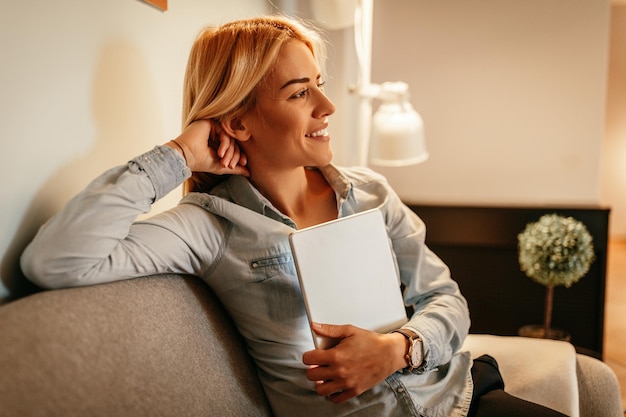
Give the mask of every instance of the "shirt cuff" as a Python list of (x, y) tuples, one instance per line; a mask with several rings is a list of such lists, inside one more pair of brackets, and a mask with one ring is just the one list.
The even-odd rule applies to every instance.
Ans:
[(183, 181), (191, 176), (191, 171), (187, 166), (184, 158), (175, 150), (165, 145), (161, 145), (133, 159), (129, 163), (129, 168), (132, 172), (144, 171), (152, 183), (155, 191), (155, 201), (158, 200), (180, 185)]

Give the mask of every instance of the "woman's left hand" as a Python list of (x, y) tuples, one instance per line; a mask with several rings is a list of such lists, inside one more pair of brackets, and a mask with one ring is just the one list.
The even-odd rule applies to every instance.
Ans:
[(247, 157), (241, 150), (236, 140), (228, 135), (217, 123), (207, 120), (198, 120), (188, 125), (177, 138), (165, 144), (180, 152), (185, 159), (191, 171), (200, 172), (206, 172), (219, 175), (226, 174), (235, 174), (249, 176), (249, 171), (247, 167)]
[(316, 382), (316, 390), (319, 395), (326, 397), (336, 405), (357, 396), (381, 382), (392, 373), (407, 366), (405, 356), (407, 345), (406, 338), (398, 333), (382, 334), (366, 330), (350, 325), (334, 325), (313, 323), (313, 329), (317, 335), (340, 339), (339, 343), (332, 348), (325, 350), (316, 349), (303, 354), (303, 363), (309, 366), (306, 372), (308, 379)]

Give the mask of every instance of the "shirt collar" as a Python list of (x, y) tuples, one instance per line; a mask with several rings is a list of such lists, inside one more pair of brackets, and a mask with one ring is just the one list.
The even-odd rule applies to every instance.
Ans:
[[(247, 177), (237, 175), (233, 175), (221, 186), (216, 187), (211, 193), (219, 196), (226, 197), (235, 203), (263, 215), (271, 217), (284, 222), (287, 221), (292, 223), (290, 219), (273, 206), (271, 202), (258, 191), (250, 182)], [(319, 169), (335, 193), (337, 197), (338, 208), (344, 201), (352, 196), (353, 185), (344, 173), (332, 163), (323, 167), (311, 169)], [(221, 195), (223, 190), (228, 196)]]
[(320, 168), (320, 171), (333, 189), (338, 197), (338, 203), (351, 197), (353, 192), (353, 184), (341, 170), (333, 164), (330, 164)]

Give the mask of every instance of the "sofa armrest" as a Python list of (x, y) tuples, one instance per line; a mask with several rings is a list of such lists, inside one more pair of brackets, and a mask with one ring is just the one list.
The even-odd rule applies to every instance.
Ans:
[(511, 394), (532, 402), (538, 403), (554, 409), (572, 417), (622, 417), (620, 390), (616, 376), (606, 364), (594, 358), (576, 353), (571, 343), (560, 341), (509, 336), (479, 335), (473, 334), (468, 336), (464, 346), (475, 357), (485, 354), (493, 356), (498, 362), (505, 385), (505, 390)]
[(572, 417), (579, 417), (579, 393), (576, 372), (576, 353), (574, 348), (570, 343), (544, 339), (535, 339), (520, 337), (470, 334), (466, 340), (464, 348), (470, 351), (473, 358), (485, 354), (489, 354), (497, 360), (505, 385), (505, 391), (522, 399), (544, 405)]
[(619, 382), (615, 374), (611, 368), (603, 362), (590, 356), (579, 354), (577, 356), (577, 371), (578, 383), (580, 395), (580, 413), (581, 417), (593, 417), (597, 416), (616, 417), (623, 417), (622, 403)]
[(59, 416), (68, 417), (89, 415), (132, 416), (170, 416), (211, 415), (270, 416), (269, 408), (257, 378), (255, 368), (245, 350), (244, 344), (219, 302), (205, 284), (196, 278), (171, 275), (142, 278), (89, 287), (41, 292), (0, 307), (0, 370), (0, 416)]

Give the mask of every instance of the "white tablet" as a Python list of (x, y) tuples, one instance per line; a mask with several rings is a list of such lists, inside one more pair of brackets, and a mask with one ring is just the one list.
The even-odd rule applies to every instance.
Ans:
[[(407, 321), (397, 268), (381, 211), (377, 209), (373, 209), (325, 223), (296, 231), (290, 235), (290, 242), (308, 316), (310, 322), (333, 324), (349, 324), (362, 328), (382, 333), (397, 329)], [(313, 334), (316, 347), (324, 349), (335, 345), (338, 341), (325, 339)]]

